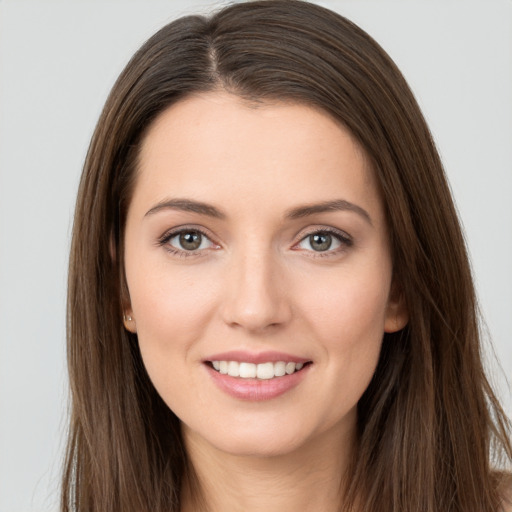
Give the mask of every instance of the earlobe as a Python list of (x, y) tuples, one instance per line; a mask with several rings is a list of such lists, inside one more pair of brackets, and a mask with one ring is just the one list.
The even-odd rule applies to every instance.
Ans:
[(393, 286), (387, 306), (386, 316), (384, 326), (384, 332), (389, 333), (397, 332), (402, 329), (407, 325), (409, 318), (408, 310), (404, 295), (398, 286)]
[(123, 322), (125, 329), (134, 334), (137, 332), (135, 319), (134, 319), (132, 310), (130, 309), (126, 309), (123, 315)]
[[(137, 332), (135, 319), (131, 308), (132, 307), (128, 306), (123, 309), (123, 324), (125, 329), (130, 332), (135, 334)], [(117, 263), (117, 252), (116, 245), (113, 233), (111, 233), (109, 245), (109, 249), (111, 258), (114, 263)], [(121, 285), (121, 303), (129, 303), (129, 299), (125, 298), (128, 296), (128, 292), (125, 280), (122, 280)]]

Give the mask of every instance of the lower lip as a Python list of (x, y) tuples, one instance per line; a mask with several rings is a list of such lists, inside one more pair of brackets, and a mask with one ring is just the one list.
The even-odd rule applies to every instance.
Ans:
[(208, 365), (205, 365), (210, 375), (214, 382), (222, 391), (235, 398), (250, 401), (260, 401), (269, 400), (280, 396), (294, 388), (305, 378), (312, 364), (308, 364), (299, 371), (294, 372), (293, 374), (271, 379), (245, 379), (222, 374)]

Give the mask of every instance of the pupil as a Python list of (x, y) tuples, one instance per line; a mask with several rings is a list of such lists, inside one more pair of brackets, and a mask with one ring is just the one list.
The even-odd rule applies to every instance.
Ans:
[(179, 238), (180, 244), (184, 249), (189, 250), (193, 250), (198, 249), (201, 244), (201, 234), (196, 232), (188, 232), (180, 234)]
[(332, 241), (331, 235), (323, 233), (324, 234), (315, 234), (310, 236), (310, 243), (312, 248), (316, 251), (325, 251), (329, 249), (331, 245)]

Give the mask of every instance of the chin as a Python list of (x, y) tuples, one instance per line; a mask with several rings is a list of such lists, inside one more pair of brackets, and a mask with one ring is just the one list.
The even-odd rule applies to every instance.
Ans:
[(211, 430), (206, 433), (191, 430), (187, 427), (184, 428), (185, 436), (191, 442), (209, 446), (215, 449), (233, 456), (262, 458), (283, 456), (299, 450), (307, 441), (307, 436), (298, 432), (292, 432), (283, 425), (264, 428), (260, 425), (253, 425), (243, 428), (224, 428), (217, 431)]
[(218, 445), (217, 448), (225, 453), (238, 457), (266, 458), (279, 457), (291, 454), (300, 449), (300, 443), (287, 440), (272, 440), (270, 443), (263, 440), (234, 439), (234, 440), (224, 443)]

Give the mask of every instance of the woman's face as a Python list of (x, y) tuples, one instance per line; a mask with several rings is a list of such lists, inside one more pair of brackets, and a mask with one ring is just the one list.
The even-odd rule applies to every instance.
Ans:
[(392, 265), (383, 207), (372, 173), (360, 147), (345, 129), (322, 112), (300, 104), (280, 103), (248, 104), (228, 93), (210, 93), (188, 97), (165, 111), (151, 127), (142, 145), (137, 181), (127, 217), (124, 254), (130, 301), (126, 308), (126, 328), (137, 333), (144, 364), (157, 391), (182, 422), (186, 438), (200, 440), (204, 445), (235, 454), (271, 455), (290, 452), (333, 435), (348, 438), (354, 433), (357, 403), (375, 371), (384, 333), (401, 329), (406, 321), (406, 310), (391, 291)]

